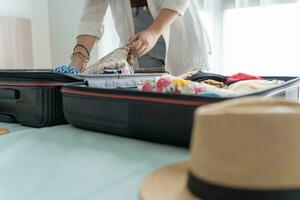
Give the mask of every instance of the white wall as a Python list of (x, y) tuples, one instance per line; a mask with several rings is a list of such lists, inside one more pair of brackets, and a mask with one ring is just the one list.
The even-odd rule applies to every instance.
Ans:
[[(70, 60), (69, 58), (74, 46), (83, 9), (85, 0), (49, 0), (49, 11), (51, 38), (52, 62), (54, 66), (65, 64), (69, 64)], [(105, 30), (104, 34), (101, 40), (94, 48), (92, 52), (90, 64), (94, 63), (99, 59), (118, 47), (119, 40), (114, 26), (110, 8), (106, 16), (105, 21), (104, 19)]]
[[(75, 43), (81, 16), (85, 0), (49, 0), (49, 11), (51, 43), (52, 60), (53, 66), (64, 64), (70, 64), (70, 55), (72, 52)], [(98, 49), (94, 48), (91, 58), (91, 62), (94, 62), (98, 57)]]
[(48, 0), (0, 0), (0, 16), (11, 16), (22, 17), (31, 19), (32, 25), (33, 43), (34, 65), (35, 68), (48, 68), (52, 66), (51, 62), (50, 39), (49, 28), (48, 5)]

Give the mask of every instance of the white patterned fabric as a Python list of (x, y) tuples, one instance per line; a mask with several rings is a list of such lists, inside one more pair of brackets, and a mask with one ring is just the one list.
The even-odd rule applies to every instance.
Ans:
[(120, 70), (121, 75), (122, 74), (130, 74), (134, 73), (134, 71), (132, 67), (127, 61), (128, 57), (129, 49), (128, 47), (121, 47), (104, 57), (94, 64), (86, 68), (82, 72), (82, 74), (98, 74), (103, 73), (107, 70)]

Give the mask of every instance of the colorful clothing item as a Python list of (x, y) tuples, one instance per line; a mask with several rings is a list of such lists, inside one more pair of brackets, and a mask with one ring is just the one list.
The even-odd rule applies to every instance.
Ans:
[(217, 94), (211, 93), (201, 93), (197, 95), (200, 97), (205, 97), (216, 98), (220, 98), (221, 96)]
[(239, 93), (218, 88), (214, 86), (209, 85), (205, 83), (200, 83), (182, 79), (180, 78), (169, 75), (164, 75), (164, 76), (154, 79), (156, 80), (151, 80), (147, 81), (138, 88), (142, 91), (151, 92), (156, 92), (173, 94), (194, 95), (200, 95), (200, 94), (208, 96), (212, 96), (214, 93), (214, 97), (218, 96), (226, 97), (235, 96), (239, 95)]
[[(154, 92), (174, 94), (189, 95), (196, 95), (202, 97), (233, 97), (252, 93), (257, 91), (274, 87), (279, 85), (283, 83), (283, 81), (275, 80), (252, 80), (240, 81), (229, 86), (224, 85), (218, 82), (218, 84), (213, 80), (207, 80), (205, 84), (205, 82), (194, 82), (189, 80), (185, 80), (181, 78), (169, 75), (165, 75), (155, 79), (146, 81), (145, 83), (139, 86), (139, 90), (147, 92)], [(221, 84), (224, 88), (219, 88)]]
[(251, 75), (243, 73), (239, 73), (234, 75), (233, 75), (227, 78), (226, 81), (228, 83), (234, 83), (239, 81), (250, 80), (262, 80), (264, 79), (258, 76)]
[(63, 66), (59, 66), (53, 69), (53, 72), (61, 74), (80, 74), (80, 70), (79, 69), (75, 67), (70, 65), (68, 66), (67, 66), (61, 65)]
[(247, 81), (241, 81), (233, 84), (228, 87), (228, 90), (241, 93), (243, 94), (256, 92), (257, 91), (266, 89), (274, 87), (279, 85), (283, 83), (283, 81), (275, 80), (270, 81), (268, 80), (249, 80)]

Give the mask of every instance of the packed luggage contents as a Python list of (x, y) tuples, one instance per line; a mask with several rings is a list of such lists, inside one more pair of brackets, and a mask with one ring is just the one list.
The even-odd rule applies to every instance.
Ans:
[[(221, 75), (217, 75), (204, 73), (199, 72), (201, 73), (195, 76), (198, 76), (198, 81), (185, 80), (179, 77), (175, 77), (170, 75), (164, 75), (153, 80), (149, 80), (147, 81), (139, 87), (140, 90), (146, 92), (154, 92), (174, 94), (194, 95), (206, 97), (231, 97), (243, 95), (261, 90), (268, 89), (279, 85), (285, 82), (278, 80), (266, 80), (260, 77), (241, 73), (225, 78), (224, 76), (223, 83), (220, 79)], [(193, 80), (193, 77), (189, 78)]]
[(88, 75), (89, 74), (110, 73), (129, 74), (133, 74), (134, 72), (133, 67), (128, 63), (130, 63), (129, 59), (130, 59), (128, 56), (130, 48), (125, 46), (120, 48), (119, 48), (114, 51), (101, 59), (99, 61), (92, 65), (86, 68), (82, 71), (82, 74)]
[(154, 92), (169, 93), (178, 94), (191, 95), (220, 97), (221, 96), (235, 96), (237, 92), (233, 92), (229, 90), (225, 90), (218, 87), (222, 84), (216, 81), (210, 80), (209, 80), (213, 85), (208, 84), (203, 82), (194, 82), (189, 80), (185, 80), (180, 78), (169, 75), (165, 75), (161, 77), (160, 77), (155, 80), (150, 80), (145, 83), (138, 88), (142, 91), (149, 92)]
[[(148, 77), (140, 76), (134, 73), (134, 67), (130, 65), (132, 60), (129, 55), (129, 47), (126, 46), (116, 49), (116, 50), (104, 57), (94, 64), (85, 68), (81, 72), (73, 66), (59, 66), (53, 70), (57, 73), (89, 76), (91, 77), (84, 77), (90, 87), (101, 88), (107, 88), (111, 89), (118, 88), (138, 88), (138, 90), (146, 92), (152, 92), (187, 95), (194, 95), (204, 97), (232, 97), (244, 95), (278, 86), (285, 82), (278, 80), (267, 80), (261, 77), (244, 73), (240, 73), (227, 77), (218, 74), (199, 72), (190, 72), (177, 77), (166, 74), (153, 75)], [(108, 74), (113, 74), (118, 76), (107, 77), (99, 75), (106, 75)], [(92, 75), (98, 75), (98, 78), (97, 76), (91, 79)]]
[(127, 74), (129, 75), (123, 74), (109, 74), (89, 75), (75, 75), (75, 77), (78, 77), (82, 79), (86, 80), (87, 85), (92, 88), (99, 88), (114, 89), (118, 88), (119, 89), (124, 89), (128, 88), (132, 90), (134, 89), (138, 90), (138, 86), (139, 86), (149, 80), (155, 80), (156, 77), (160, 77), (164, 74), (158, 73), (145, 73), (141, 74)]
[(89, 66), (88, 66), (81, 71), (75, 67), (71, 65), (67, 66), (62, 65), (55, 68), (52, 70), (56, 73), (65, 74), (80, 74), (80, 73), (84, 75), (103, 74), (133, 74), (134, 72), (133, 66), (130, 64), (133, 63), (133, 59), (130, 55), (129, 57), (129, 52), (130, 48), (126, 46), (123, 46), (113, 51), (107, 55), (105, 56), (95, 63)]

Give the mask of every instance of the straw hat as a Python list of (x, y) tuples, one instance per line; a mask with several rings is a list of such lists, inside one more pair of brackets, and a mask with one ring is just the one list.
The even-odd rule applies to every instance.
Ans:
[(192, 200), (196, 199), (215, 200), (236, 200), (285, 199), (289, 200), (300, 199), (300, 105), (282, 100), (270, 99), (259, 99), (247, 98), (245, 99), (229, 101), (204, 107), (197, 110), (195, 115), (190, 160), (185, 162), (163, 168), (146, 177), (141, 188), (141, 199), (146, 200)]

